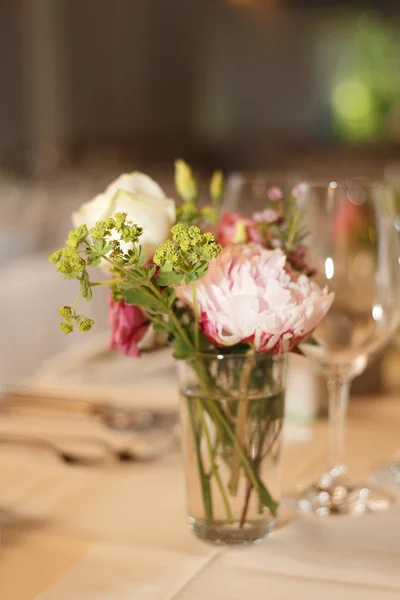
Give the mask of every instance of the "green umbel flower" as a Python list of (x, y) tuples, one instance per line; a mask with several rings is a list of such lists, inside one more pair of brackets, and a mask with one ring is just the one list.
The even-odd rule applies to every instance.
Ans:
[(87, 226), (83, 224), (79, 226), (74, 230), (70, 231), (66, 242), (67, 246), (76, 249), (85, 241), (89, 233)]
[(68, 319), (69, 318), (70, 318), (72, 314), (72, 310), (70, 306), (61, 306), (58, 311), (60, 315)]
[(72, 321), (70, 321), (65, 320), (60, 323), (60, 328), (63, 333), (68, 334), (72, 332), (73, 330), (73, 326), (71, 322)]
[(176, 247), (172, 240), (168, 240), (162, 243), (157, 249), (153, 257), (153, 261), (157, 266), (162, 267), (168, 262), (173, 265), (176, 265), (183, 260), (183, 255), (181, 249)]
[(94, 322), (92, 319), (85, 317), (79, 323), (78, 327), (80, 331), (85, 332), (90, 331), (94, 324)]

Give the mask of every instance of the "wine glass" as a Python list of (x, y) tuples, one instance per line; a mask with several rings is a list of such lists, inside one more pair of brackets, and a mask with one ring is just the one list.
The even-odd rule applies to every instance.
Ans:
[(282, 191), (286, 196), (291, 190), (301, 179), (298, 174), (281, 171), (279, 172), (233, 172), (227, 178), (222, 210), (232, 212), (239, 213), (244, 217), (251, 217), (255, 212), (263, 210), (270, 190), (277, 187)]
[[(373, 479), (379, 483), (391, 486), (395, 486), (400, 489), (400, 451), (398, 451), (396, 455), (390, 463), (387, 463), (376, 469), (373, 474)], [(395, 163), (387, 170), (386, 179), (391, 185), (394, 191), (396, 210), (396, 216), (395, 224), (399, 237), (400, 235), (400, 163)], [(398, 329), (393, 341), (398, 350), (400, 350), (400, 329)], [(400, 254), (399, 256), (399, 266), (400, 264)]]
[(327, 286), (335, 295), (331, 309), (315, 331), (312, 338), (299, 347), (326, 379), (329, 399), (329, 455), (327, 468), (319, 481), (303, 489), (298, 505), (300, 511), (320, 515), (354, 513), (383, 510), (389, 506), (391, 499), (378, 490), (373, 490), (364, 485), (353, 485), (348, 480), (344, 449), (346, 412), (351, 381), (363, 372), (371, 355), (381, 349), (390, 339), (398, 327), (400, 315), (399, 290), (398, 234), (395, 227), (393, 199), (388, 188), (381, 184), (368, 183), (363, 179), (359, 178), (352, 181), (308, 184), (304, 185), (307, 215), (308, 235), (306, 241), (310, 263), (316, 270), (315, 280), (323, 287)]

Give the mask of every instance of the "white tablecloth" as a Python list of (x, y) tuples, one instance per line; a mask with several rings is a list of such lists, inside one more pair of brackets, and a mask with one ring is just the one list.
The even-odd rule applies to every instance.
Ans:
[[(183, 474), (179, 453), (175, 447), (154, 462), (95, 467), (66, 466), (46, 452), (0, 446), (0, 505), (3, 509), (3, 536), (0, 554), (0, 600), (201, 600), (238, 600), (250, 596), (254, 599), (283, 600), (296, 598), (334, 600), (373, 600), (400, 599), (400, 508), (396, 506), (386, 513), (359, 517), (339, 517), (322, 520), (315, 518), (290, 518), (283, 510), (281, 526), (260, 546), (231, 549), (207, 545), (194, 538), (186, 526)], [(353, 477), (364, 477), (375, 464), (395, 451), (400, 444), (400, 403), (393, 399), (356, 400), (352, 405), (348, 441), (350, 464)], [(321, 473), (325, 457), (326, 425), (322, 423), (313, 428), (311, 439), (287, 445), (284, 458), (284, 489), (287, 494), (299, 483)], [(29, 424), (30, 431), (48, 436), (60, 434), (56, 426), (34, 415), (15, 417), (0, 416), (0, 432), (22, 430)], [(73, 417), (67, 417), (62, 427), (64, 434), (86, 426), (80, 421), (74, 425)], [(134, 396), (142, 399), (145, 392), (137, 382)], [(164, 388), (167, 396), (174, 386)], [(92, 423), (92, 429), (101, 425)]]

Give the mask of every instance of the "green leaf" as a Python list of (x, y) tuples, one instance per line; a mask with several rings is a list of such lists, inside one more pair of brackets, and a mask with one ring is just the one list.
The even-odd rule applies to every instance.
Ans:
[(93, 245), (94, 249), (98, 252), (104, 252), (104, 249), (106, 245), (106, 241), (103, 239), (98, 239), (98, 238), (93, 240)]
[(166, 334), (173, 332), (174, 328), (170, 321), (166, 320), (159, 320), (161, 321), (154, 322), (153, 325), (154, 330), (161, 333)]
[(193, 352), (193, 348), (186, 343), (182, 338), (178, 337), (180, 338), (175, 338), (174, 343), (175, 348), (174, 355), (173, 355), (175, 359), (180, 360), (185, 360), (189, 358)]
[(197, 280), (197, 278), (195, 274), (193, 273), (187, 273), (186, 275), (185, 273), (184, 280), (185, 284), (187, 284), (187, 285)]
[(199, 263), (199, 264), (196, 268), (196, 275), (197, 279), (200, 279), (206, 275), (209, 266), (207, 261), (203, 263)]
[(176, 292), (175, 290), (171, 288), (172, 289), (168, 289), (163, 292), (163, 297), (164, 295), (166, 299), (169, 307), (171, 307), (172, 306), (174, 301), (175, 301), (176, 296)]
[(92, 290), (90, 286), (89, 279), (87, 272), (84, 272), (80, 278), (80, 289), (81, 295), (86, 301), (90, 301), (92, 298)]
[(183, 278), (183, 274), (178, 273), (174, 272), (164, 271), (165, 270), (161, 271), (157, 280), (158, 285), (163, 287), (172, 285), (176, 285), (180, 283), (181, 282)]
[(99, 265), (101, 261), (101, 257), (98, 255), (94, 253), (88, 253), (87, 256), (87, 264), (90, 266), (97, 266)]
[(72, 271), (68, 273), (61, 273), (62, 277), (65, 279), (71, 280), (79, 277), (80, 273), (81, 272), (76, 271)]
[(137, 266), (140, 267), (141, 267), (145, 264), (146, 260), (146, 255), (144, 251), (142, 246), (138, 246), (137, 262)]
[(167, 312), (167, 308), (163, 301), (158, 298), (154, 296), (149, 292), (142, 290), (138, 288), (123, 291), (122, 295), (126, 303), (138, 306), (153, 311), (165, 314)]

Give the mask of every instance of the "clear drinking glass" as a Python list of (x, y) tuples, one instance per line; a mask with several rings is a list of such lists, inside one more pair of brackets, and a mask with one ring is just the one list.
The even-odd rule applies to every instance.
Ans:
[(284, 410), (284, 395), (286, 376), (286, 357), (252, 353), (244, 354), (229, 353), (207, 354), (199, 353), (189, 361), (178, 363), (181, 403), (181, 415), (186, 486), (189, 524), (197, 536), (208, 541), (231, 544), (251, 543), (260, 540), (273, 530), (278, 512), (280, 496), (280, 472), (281, 438)]
[(327, 469), (318, 482), (304, 489), (298, 504), (300, 511), (321, 515), (343, 513), (358, 513), (386, 509), (391, 500), (378, 490), (369, 489), (367, 485), (353, 485), (348, 481), (344, 447), (346, 414), (350, 385), (354, 377), (362, 373), (370, 356), (382, 348), (394, 334), (399, 323), (399, 291), (398, 236), (395, 226), (393, 198), (388, 189), (382, 184), (370, 184), (361, 178), (341, 183), (333, 181), (326, 184), (310, 184), (305, 187), (309, 236), (305, 241), (308, 246), (310, 263), (316, 270), (315, 280), (323, 287), (327, 286), (335, 295), (332, 307), (314, 333), (312, 339), (301, 345), (301, 349), (311, 360), (313, 365), (326, 377), (329, 397), (329, 453)]

